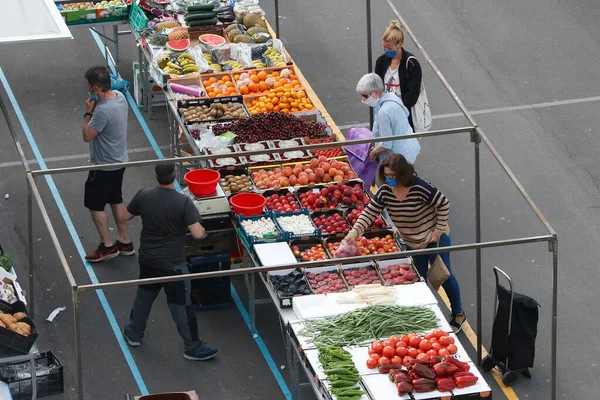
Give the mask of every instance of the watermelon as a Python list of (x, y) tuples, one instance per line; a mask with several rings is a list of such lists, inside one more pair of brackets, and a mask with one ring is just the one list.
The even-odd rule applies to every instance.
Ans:
[(209, 46), (218, 46), (222, 45), (226, 43), (225, 39), (221, 36), (213, 34), (205, 34), (200, 36), (199, 35), (199, 40), (203, 43)]
[(177, 52), (182, 52), (188, 49), (190, 45), (191, 44), (189, 39), (182, 39), (178, 40), (168, 41), (165, 46), (172, 51)]

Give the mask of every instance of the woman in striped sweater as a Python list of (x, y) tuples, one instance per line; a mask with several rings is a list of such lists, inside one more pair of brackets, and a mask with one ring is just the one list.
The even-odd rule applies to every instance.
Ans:
[[(386, 210), (399, 231), (402, 238), (409, 249), (421, 249), (425, 248), (451, 246), (451, 241), (448, 222), (449, 210), (449, 200), (436, 188), (416, 175), (413, 165), (407, 162), (403, 155), (394, 154), (387, 157), (379, 166), (379, 181), (387, 183), (380, 186), (373, 199), (364, 210), (345, 239), (349, 243), (361, 236), (377, 217), (381, 213)], [(419, 273), (426, 278), (429, 263), (433, 264), (438, 254), (441, 258), (451, 274), (442, 286), (451, 302), (452, 314), (450, 323), (456, 332), (460, 331), (466, 321), (466, 317), (462, 308), (459, 285), (451, 269), (449, 251), (435, 254), (413, 256), (415, 265)]]

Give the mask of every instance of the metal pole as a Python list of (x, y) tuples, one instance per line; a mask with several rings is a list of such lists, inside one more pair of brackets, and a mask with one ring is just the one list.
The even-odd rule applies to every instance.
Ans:
[(558, 308), (557, 304), (558, 300), (558, 238), (555, 236), (554, 240), (549, 242), (551, 246), (551, 250), (553, 254), (553, 277), (552, 281), (553, 287), (552, 310), (551, 344), (551, 400), (557, 400), (557, 316)]
[(35, 303), (34, 292), (34, 272), (33, 249), (33, 198), (31, 184), (28, 178), (27, 180), (27, 218), (28, 240), (28, 253), (29, 275), (29, 286), (28, 290), (29, 298), (29, 311), (32, 318), (34, 318)]
[[(476, 229), (475, 235), (476, 243), (481, 243), (481, 201), (480, 170), (480, 146), (479, 148), (480, 138), (476, 129), (473, 129), (472, 138), (474, 145), (475, 175), (475, 207)], [(482, 358), (482, 277), (481, 271), (482, 267), (481, 256), (481, 248), (476, 248), (476, 290), (477, 322), (476, 326), (477, 336), (477, 364), (480, 365)]]
[(75, 345), (76, 364), (77, 376), (77, 399), (84, 400), (83, 391), (83, 379), (82, 362), (81, 343), (80, 320), (80, 315), (79, 311), (80, 301), (78, 287), (74, 287), (72, 296), (74, 316), (74, 323)]
[(276, 37), (279, 38), (280, 38), (279, 26), (279, 5), (278, 0), (274, 0), (274, 4), (275, 20), (275, 29)]
[[(373, 71), (372, 52), (372, 33), (371, 22), (372, 24), (371, 17), (371, 0), (366, 0), (366, 20), (367, 26), (366, 24), (367, 36), (367, 47), (368, 71), (371, 72)], [(373, 108), (369, 107), (369, 118), (370, 128), (372, 130), (374, 121), (374, 115)]]
[(118, 25), (114, 24), (113, 27), (114, 42), (115, 48), (116, 57), (115, 61), (116, 61), (115, 69), (117, 70), (120, 57), (119, 54), (119, 36), (118, 38), (119, 33), (118, 29)]

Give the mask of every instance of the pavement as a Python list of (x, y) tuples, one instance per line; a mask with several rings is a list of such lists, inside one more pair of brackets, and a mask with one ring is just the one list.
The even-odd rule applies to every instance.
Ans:
[[(597, 261), (600, 257), (599, 203), (600, 163), (597, 159), (600, 91), (600, 72), (596, 67), (600, 58), (600, 5), (592, 0), (476, 2), (403, 0), (394, 3), (453, 88), (558, 233), (559, 241), (558, 398), (597, 399), (597, 355), (583, 341), (600, 327), (592, 311), (596, 303)], [(215, 360), (201, 364), (186, 361), (162, 296), (156, 302), (142, 348), (130, 350), (117, 340), (119, 327), (126, 322), (135, 289), (106, 289), (102, 295), (87, 293), (81, 304), (85, 399), (121, 398), (126, 394), (195, 389), (207, 399), (285, 398), (281, 387), (290, 384), (287, 369), (280, 370), (284, 383), (277, 380), (244, 322), (244, 307), (198, 313), (204, 338), (222, 351)], [(105, 63), (88, 30), (75, 28), (73, 41), (2, 45), (0, 63), (39, 150), (50, 168), (86, 164), (87, 148), (80, 133), (86, 90), (83, 74), (88, 67)], [(367, 71), (366, 33), (363, 1), (281, 2), (280, 37), (337, 124), (346, 128), (368, 122), (368, 111), (354, 91), (357, 80)], [(483, 250), (483, 342), (489, 349), (494, 299), (493, 265), (509, 273), (517, 291), (534, 297), (541, 305), (535, 364), (531, 380), (521, 379), (506, 393), (490, 378), (494, 399), (550, 399), (551, 254), (544, 243)], [(41, 332), (38, 344), (42, 350), (52, 349), (65, 366), (65, 394), (50, 398), (75, 398), (75, 365), (72, 310), (70, 289), (37, 209), (34, 214), (36, 320)], [(136, 257), (121, 257), (87, 270), (80, 261), (80, 249), (91, 250), (97, 243), (97, 235), (82, 202), (84, 174), (55, 175), (55, 193), (39, 178), (41, 193), (77, 282), (106, 281), (137, 277)], [(452, 235), (454, 244), (472, 243), (475, 238), (473, 147), (466, 134), (423, 140), (416, 170), (450, 197)], [(487, 149), (481, 148), (483, 241), (546, 234), (542, 226)], [(0, 194), (10, 197), (0, 201), (0, 244), (14, 255), (21, 282), (26, 283), (27, 196), (23, 170), (4, 121), (0, 118)], [(455, 115), (459, 111), (430, 69), (424, 69), (425, 84), (435, 117), (434, 129), (467, 126), (466, 120)], [(461, 285), (463, 303), (472, 326), (476, 326), (474, 251), (453, 253), (453, 269)], [(258, 306), (257, 327), (276, 368), (285, 364), (285, 353), (274, 307)], [(130, 112), (128, 144), (132, 160), (156, 158), (147, 136), (134, 113)], [(158, 145), (168, 154), (169, 138), (166, 113), (156, 108), (152, 119), (144, 119)], [(373, 4), (374, 58), (379, 54), (379, 39), (393, 14), (385, 2)], [(124, 197), (129, 198), (141, 187), (155, 184), (150, 168), (128, 169)], [(120, 73), (131, 82), (133, 50), (130, 36), (121, 36)], [(28, 158), (34, 159), (34, 152), (12, 114)], [(51, 324), (42, 320), (58, 306), (68, 306)], [(242, 282), (234, 278), (234, 286), (244, 304), (247, 297)], [(134, 242), (139, 242), (139, 220), (129, 225)], [(272, 4), (264, 4), (269, 20), (273, 21)], [(404, 47), (419, 56), (415, 46), (408, 42)], [(316, 398), (305, 391), (303, 399)], [(65, 208), (57, 207), (58, 195)]]

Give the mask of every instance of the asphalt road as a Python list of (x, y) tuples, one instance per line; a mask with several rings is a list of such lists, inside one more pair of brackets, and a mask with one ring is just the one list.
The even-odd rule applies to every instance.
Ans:
[[(428, 1), (407, 0), (394, 2), (446, 78), (478, 122), (557, 231), (560, 242), (558, 388), (559, 398), (596, 398), (597, 356), (586, 341), (600, 326), (594, 315), (599, 235), (598, 195), (600, 180), (600, 164), (595, 156), (600, 145), (598, 138), (600, 81), (597, 66), (600, 55), (600, 4), (591, 0), (506, 2)], [(51, 167), (85, 164), (87, 148), (80, 138), (80, 125), (86, 93), (83, 72), (91, 65), (103, 63), (102, 57), (87, 30), (74, 30), (75, 41), (0, 46), (2, 67), (42, 154)], [(199, 314), (204, 337), (224, 352), (214, 363), (195, 364), (183, 361), (176, 333), (163, 302), (157, 301), (144, 347), (131, 352), (150, 392), (193, 388), (216, 399), (262, 399), (266, 392), (278, 399), (279, 388), (236, 308)], [(287, 48), (339, 126), (368, 122), (368, 113), (353, 89), (367, 67), (364, 3), (356, 1), (280, 3), (281, 33)], [(551, 256), (543, 243), (483, 251), (483, 342), (489, 348), (494, 296), (493, 266), (501, 267), (512, 277), (517, 291), (533, 296), (541, 305), (536, 360), (532, 381), (520, 379), (513, 388), (519, 398), (549, 399), (550, 360)], [(52, 349), (65, 364), (66, 398), (73, 398), (74, 363), (70, 290), (36, 211), (35, 234), (37, 316), (42, 333), (39, 340), (41, 349)], [(454, 244), (474, 241), (473, 147), (467, 135), (422, 140), (422, 153), (417, 161), (418, 172), (445, 192), (451, 203), (451, 225)], [(114, 398), (139, 391), (96, 294), (89, 293), (83, 301), (83, 337), (86, 399)], [(542, 226), (485, 148), (482, 152), (483, 241), (544, 234)], [(0, 201), (0, 243), (14, 254), (23, 281), (26, 274), (26, 187), (4, 121), (0, 121), (0, 194), (9, 193), (9, 199)], [(98, 238), (82, 203), (83, 174), (55, 177), (56, 186), (85, 250), (94, 247)], [(453, 116), (458, 110), (431, 71), (425, 70), (425, 82), (435, 116), (435, 129), (467, 125), (464, 119)], [(78, 283), (91, 280), (79, 260), (79, 255), (46, 183), (39, 186)], [(464, 306), (471, 322), (475, 326), (474, 252), (453, 253), (453, 267), (461, 285)], [(261, 306), (258, 321), (260, 332), (277, 365), (285, 361), (279, 329), (271, 306)], [(100, 281), (136, 277), (135, 259), (121, 258), (93, 269)], [(126, 322), (134, 291), (130, 290), (106, 290), (105, 295), (119, 325)], [(137, 150), (131, 159), (153, 158), (148, 140), (131, 112), (128, 148)], [(125, 198), (130, 198), (140, 186), (154, 184), (150, 169), (129, 170)], [(169, 145), (166, 117), (159, 109), (148, 125), (160, 146)], [(379, 38), (392, 14), (386, 3), (377, 3), (373, 9), (373, 37)], [(131, 80), (132, 45), (129, 36), (121, 37), (122, 58), (120, 72)], [(66, 304), (67, 308), (53, 323), (41, 322), (52, 309)], [(131, 224), (132, 236), (137, 240), (140, 222)], [(20, 136), (29, 157), (34, 157), (21, 131)], [(272, 22), (272, 4), (263, 4)], [(242, 300), (245, 296), (241, 283), (235, 282)], [(497, 388), (493, 398), (505, 398)], [(415, 53), (415, 47), (407, 42), (406, 48)], [(375, 58), (380, 47), (374, 40)]]

